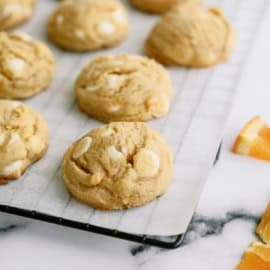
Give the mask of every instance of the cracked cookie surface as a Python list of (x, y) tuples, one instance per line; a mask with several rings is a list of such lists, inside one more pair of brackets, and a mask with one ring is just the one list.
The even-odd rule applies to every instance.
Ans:
[(235, 36), (234, 31), (230, 23), (220, 10), (214, 7), (207, 9), (195, 4), (178, 5), (165, 14), (155, 25), (149, 35), (145, 43), (145, 51), (148, 56), (155, 59), (161, 63), (167, 65), (176, 65), (192, 67), (207, 67), (227, 60), (234, 44)]
[(67, 188), (76, 199), (95, 208), (104, 210), (123, 209), (143, 205), (161, 195), (165, 193), (171, 181), (173, 168), (171, 153), (168, 145), (164, 138), (145, 124), (140, 122), (115, 122), (95, 129), (85, 135), (71, 146), (66, 153), (62, 165), (62, 172), (63, 180)]
[(36, 1), (34, 0), (1, 0), (0, 3), (0, 30), (8, 29), (23, 23), (28, 20), (31, 16), (33, 11), (34, 5)]
[(45, 153), (48, 147), (49, 139), (49, 133), (47, 125), (44, 119), (30, 107), (20, 102), (7, 100), (0, 100), (0, 184), (4, 184), (8, 182), (9, 179), (18, 179), (30, 165), (41, 158)]
[(77, 102), (81, 110), (93, 117), (102, 121), (108, 122), (117, 121), (142, 121), (163, 116), (168, 112), (172, 90), (171, 81), (168, 72), (160, 65), (154, 61), (147, 58), (133, 55), (112, 55), (110, 56), (102, 56), (95, 59), (85, 66), (78, 78), (76, 84), (76, 90)]
[(22, 32), (16, 32), (10, 33), (0, 32), (0, 98), (21, 99), (31, 97), (47, 87), (51, 82), (53, 78), (55, 67), (53, 57), (51, 52), (47, 46), (40, 42), (31, 38), (31, 37)]
[(125, 10), (121, 3), (115, 0), (82, 0), (78, 1), (66, 0), (61, 2), (57, 10), (50, 16), (47, 27), (47, 31), (49, 39), (61, 48), (74, 51), (88, 51), (115, 46), (122, 41), (128, 35), (128, 18)]
[(164, 13), (171, 9), (175, 5), (187, 2), (198, 2), (198, 0), (129, 0), (132, 5), (138, 9), (145, 12), (149, 13), (153, 13), (157, 14)]

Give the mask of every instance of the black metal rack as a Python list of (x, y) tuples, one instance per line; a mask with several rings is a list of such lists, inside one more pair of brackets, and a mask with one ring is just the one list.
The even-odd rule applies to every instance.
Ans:
[(184, 237), (182, 234), (180, 235), (160, 239), (158, 238), (152, 238), (146, 235), (141, 235), (131, 234), (123, 232), (117, 230), (113, 230), (96, 226), (89, 224), (82, 223), (49, 215), (43, 214), (38, 212), (26, 210), (8, 206), (0, 205), (0, 211), (37, 220), (64, 226), (72, 228), (90, 232), (121, 239), (148, 245), (170, 249), (176, 248), (180, 246), (182, 241)]

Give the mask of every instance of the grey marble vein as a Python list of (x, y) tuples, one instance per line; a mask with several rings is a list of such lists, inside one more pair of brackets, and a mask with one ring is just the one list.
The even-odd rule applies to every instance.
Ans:
[[(187, 233), (182, 244), (182, 246), (188, 245), (193, 242), (200, 238), (205, 238), (210, 236), (222, 234), (224, 227), (231, 222), (237, 220), (242, 220), (256, 224), (258, 223), (259, 217), (240, 210), (235, 212), (227, 213), (224, 218), (215, 218), (205, 217), (198, 214), (195, 215), (190, 225)], [(148, 246), (144, 245), (138, 245), (130, 247), (130, 252), (133, 256), (137, 256), (151, 249), (155, 249), (154, 253), (156, 254), (160, 252), (165, 252), (165, 249), (157, 248), (152, 248)]]
[(9, 214), (3, 213), (0, 212), (0, 234), (3, 234), (12, 232), (16, 230), (25, 228), (30, 222), (30, 220), (20, 217), (14, 216)]

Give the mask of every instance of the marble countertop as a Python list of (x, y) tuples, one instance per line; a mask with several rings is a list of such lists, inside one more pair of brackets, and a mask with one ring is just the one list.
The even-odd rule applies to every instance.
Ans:
[(244, 250), (256, 237), (254, 230), (270, 198), (270, 168), (269, 163), (245, 157), (232, 154), (230, 150), (239, 129), (244, 123), (256, 114), (261, 115), (270, 124), (270, 108), (269, 104), (270, 90), (270, 40), (269, 36), (270, 22), (270, 14), (268, 14), (259, 34), (259, 38), (255, 40), (239, 85), (239, 92), (224, 137), (223, 146), (219, 162), (213, 169), (203, 192), (198, 209), (182, 247), (175, 250), (164, 250), (97, 235), (0, 213), (0, 253), (1, 269), (9, 270), (24, 269), (63, 269), (67, 270), (72, 269), (121, 269), (130, 270), (137, 269), (148, 270), (176, 269), (195, 270), (199, 269), (216, 270), (233, 270), (239, 261)]

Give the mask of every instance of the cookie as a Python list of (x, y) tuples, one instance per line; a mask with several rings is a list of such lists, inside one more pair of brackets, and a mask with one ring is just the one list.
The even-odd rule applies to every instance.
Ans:
[(155, 25), (149, 35), (145, 43), (145, 50), (147, 55), (155, 59), (164, 65), (168, 65), (194, 67), (208, 67), (227, 60), (233, 47), (235, 38), (234, 31), (230, 23), (219, 9), (214, 7), (207, 9), (197, 5), (191, 4), (182, 4), (175, 7), (163, 16)]
[(163, 116), (168, 112), (172, 90), (171, 81), (168, 72), (160, 65), (154, 61), (147, 58), (133, 55), (112, 55), (108, 56), (102, 56), (97, 58), (91, 62), (83, 69), (76, 82), (76, 90), (77, 102), (80, 109), (96, 119), (107, 122), (118, 121), (142, 121)]
[(186, 2), (198, 2), (198, 0), (129, 0), (132, 5), (136, 8), (144, 12), (157, 14), (164, 13), (171, 9), (171, 8), (177, 4), (180, 4)]
[(127, 14), (121, 3), (115, 0), (82, 0), (78, 1), (66, 0), (61, 2), (57, 10), (50, 16), (47, 27), (47, 31), (49, 39), (61, 48), (73, 51), (89, 51), (114, 46), (121, 42), (128, 35), (128, 21)]
[(47, 125), (44, 119), (39, 114), (29, 107), (20, 102), (7, 100), (0, 100), (0, 184), (6, 184), (11, 179), (18, 179), (30, 165), (41, 158), (45, 153), (48, 147), (49, 139), (49, 133)]
[(14, 27), (23, 23), (28, 20), (31, 16), (33, 11), (34, 3), (35, 5), (35, 0), (1, 0), (0, 3), (0, 30), (2, 30)]
[(171, 181), (173, 168), (171, 152), (167, 143), (157, 132), (151, 129), (145, 124), (141, 122), (115, 122), (95, 129), (85, 135), (71, 146), (66, 153), (62, 165), (62, 174), (64, 182), (67, 188), (74, 197), (80, 201), (93, 207), (103, 210), (124, 209), (143, 205), (151, 201), (165, 193)]
[(30, 97), (36, 94), (47, 87), (51, 82), (53, 78), (55, 68), (52, 54), (48, 47), (40, 42), (31, 38), (31, 37), (24, 33), (18, 32), (10, 33), (0, 32), (0, 98), (22, 99)]

